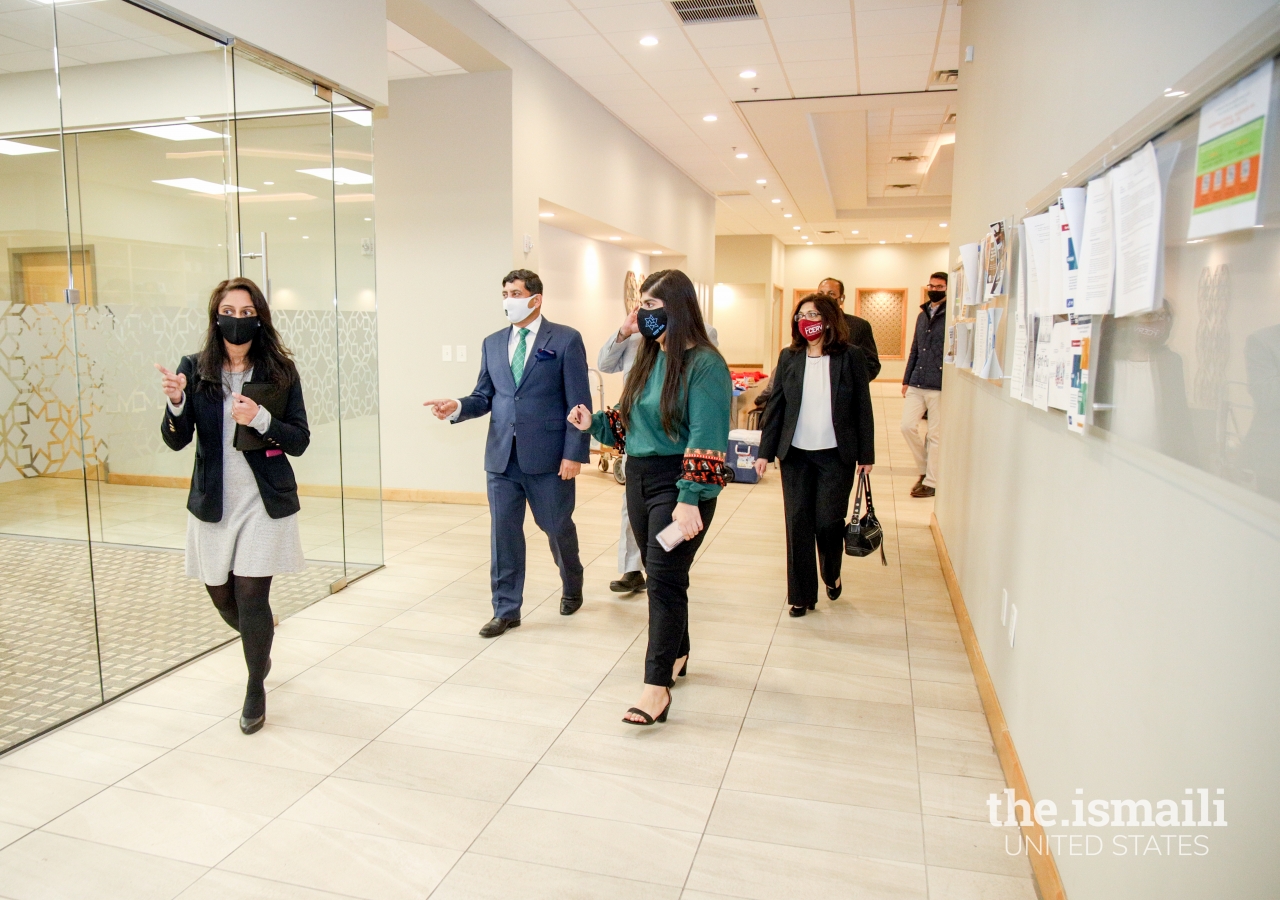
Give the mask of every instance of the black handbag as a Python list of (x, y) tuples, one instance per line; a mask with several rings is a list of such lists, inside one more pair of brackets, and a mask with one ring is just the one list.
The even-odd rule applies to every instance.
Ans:
[[(845, 535), (845, 550), (848, 555), (856, 557), (867, 557), (879, 549), (883, 565), (888, 566), (883, 545), (883, 530), (874, 512), (869, 475), (864, 472), (859, 476), (852, 519), (847, 527)], [(861, 515), (862, 499), (864, 494), (866, 499), (866, 513)]]

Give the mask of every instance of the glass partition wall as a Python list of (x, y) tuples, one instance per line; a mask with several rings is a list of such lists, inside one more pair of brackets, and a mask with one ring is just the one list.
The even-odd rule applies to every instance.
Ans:
[(238, 46), (225, 44), (119, 0), (0, 0), (0, 481), (0, 751), (233, 638), (198, 582), (183, 575), (187, 492), (195, 448), (171, 452), (159, 438), (163, 401), (154, 364), (173, 368), (204, 341), (209, 293), (220, 280), (242, 274), (259, 282), (269, 296), (275, 320), (300, 369), (312, 432), (309, 451), (293, 462), (302, 496), (301, 529), (308, 569), (275, 579), (272, 605), (283, 618), (382, 564), (374, 264), (371, 111)]

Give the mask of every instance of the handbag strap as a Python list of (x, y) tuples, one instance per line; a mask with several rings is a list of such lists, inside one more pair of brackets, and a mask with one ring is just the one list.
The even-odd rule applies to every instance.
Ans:
[(854, 506), (851, 524), (856, 524), (860, 522), (861, 518), (861, 506), (864, 486), (861, 479), (859, 479), (855, 492)]
[(870, 515), (874, 515), (874, 511), (869, 473), (862, 471), (860, 477), (860, 492), (865, 491), (867, 512)]

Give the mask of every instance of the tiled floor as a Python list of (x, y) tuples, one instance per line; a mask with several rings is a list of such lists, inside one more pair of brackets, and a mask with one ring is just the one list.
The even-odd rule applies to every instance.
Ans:
[(278, 630), (265, 730), (247, 738), (235, 726), (244, 677), (238, 647), (224, 650), (0, 760), (0, 896), (9, 900), (60, 898), (293, 898), (309, 900), (424, 898), (653, 898), (932, 898), (936, 900), (1030, 900), (1035, 897), (1026, 860), (1005, 855), (998, 831), (985, 824), (985, 795), (1004, 786), (927, 528), (930, 503), (906, 497), (914, 476), (897, 427), (901, 399), (877, 385), (879, 460), (875, 480), (890, 561), (846, 559), (844, 596), (800, 620), (786, 617), (780, 493), (776, 471), (760, 486), (727, 488), (693, 575), (691, 674), (676, 688), (669, 722), (642, 730), (619, 721), (639, 690), (646, 616), (644, 597), (617, 599), (606, 590), (614, 571), (620, 488), (596, 472), (580, 477), (578, 521), (587, 565), (587, 605), (574, 617), (559, 617), (557, 581), (543, 539), (533, 539), (524, 627), (490, 642), (474, 633), (487, 618), (488, 518), (484, 508), (387, 503), (388, 568), (290, 618)]

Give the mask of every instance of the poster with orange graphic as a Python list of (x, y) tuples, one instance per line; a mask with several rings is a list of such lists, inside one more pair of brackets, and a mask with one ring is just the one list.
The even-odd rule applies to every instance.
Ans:
[(1254, 226), (1257, 222), (1258, 194), (1263, 158), (1265, 130), (1272, 85), (1273, 61), (1269, 61), (1207, 101), (1201, 109), (1195, 171), (1196, 179), (1192, 212), (1188, 234), (1191, 239), (1202, 238)]

